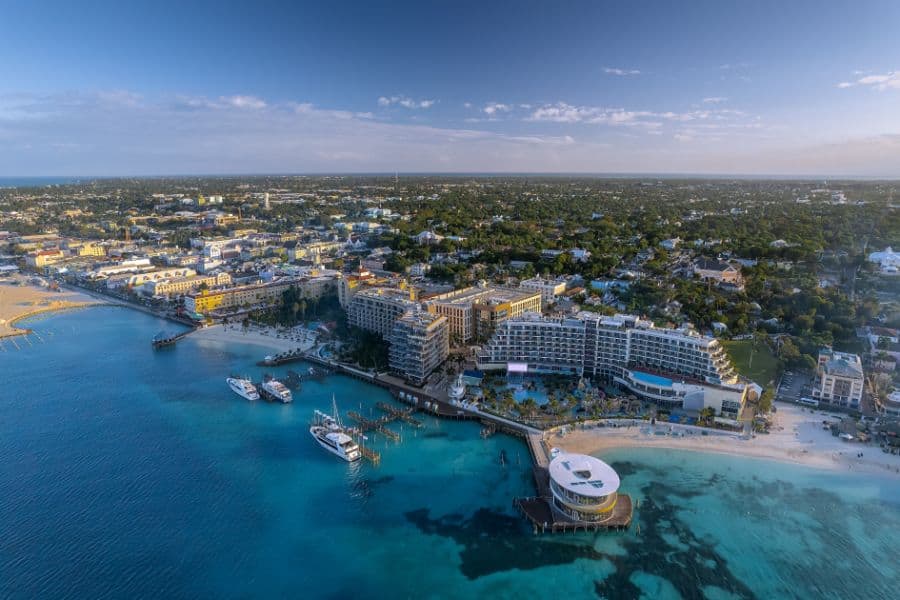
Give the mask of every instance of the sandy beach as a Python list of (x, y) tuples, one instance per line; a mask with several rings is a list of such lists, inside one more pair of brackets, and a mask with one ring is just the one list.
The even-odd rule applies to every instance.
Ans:
[(816, 468), (895, 475), (900, 477), (900, 456), (886, 454), (877, 446), (843, 441), (823, 429), (822, 420), (835, 420), (820, 411), (810, 412), (794, 405), (778, 403), (775, 424), (770, 434), (760, 434), (750, 439), (743, 439), (739, 435), (726, 433), (702, 435), (699, 428), (660, 423), (652, 427), (644, 421), (630, 427), (572, 428), (564, 435), (553, 433), (546, 438), (548, 444), (569, 451), (595, 455), (602, 458), (604, 451), (616, 448), (657, 448), (719, 453), (743, 457), (766, 459), (793, 463)]
[(191, 338), (197, 340), (205, 340), (222, 343), (235, 343), (255, 345), (264, 348), (272, 353), (278, 353), (298, 349), (308, 350), (315, 345), (315, 337), (307, 332), (293, 333), (288, 337), (278, 337), (279, 332), (272, 328), (262, 328), (252, 327), (245, 330), (239, 325), (215, 325), (199, 329), (191, 334)]
[(79, 292), (60, 292), (29, 283), (30, 278), (23, 275), (18, 274), (0, 281), (0, 338), (26, 334), (26, 330), (15, 327), (16, 321), (35, 314), (64, 310), (104, 303)]

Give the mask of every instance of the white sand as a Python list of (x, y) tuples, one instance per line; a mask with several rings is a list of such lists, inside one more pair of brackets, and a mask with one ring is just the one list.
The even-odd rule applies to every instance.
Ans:
[[(16, 320), (30, 315), (64, 310), (103, 303), (83, 294), (76, 292), (68, 292), (52, 291), (47, 288), (30, 284), (29, 278), (24, 275), (17, 274), (0, 281), (0, 338), (24, 334), (26, 330), (12, 325)], [(20, 285), (11, 285), (16, 280)]]
[[(882, 452), (878, 446), (840, 440), (823, 429), (822, 420), (835, 420), (817, 411), (813, 413), (794, 405), (778, 403), (774, 426), (771, 434), (760, 434), (750, 439), (743, 439), (736, 435), (712, 435), (702, 436), (697, 428), (660, 423), (655, 426), (656, 431), (669, 431), (684, 432), (685, 436), (675, 435), (655, 435), (649, 424), (645, 422), (633, 427), (577, 429), (573, 428), (563, 437), (552, 433), (547, 439), (548, 444), (568, 451), (599, 455), (608, 449), (637, 447), (711, 452), (746, 457), (767, 459), (835, 470), (900, 475), (900, 457)], [(856, 456), (862, 451), (863, 457)]]
[(305, 350), (312, 348), (315, 344), (314, 336), (299, 334), (293, 339), (278, 338), (278, 331), (273, 328), (258, 328), (252, 327), (246, 330), (239, 325), (215, 325), (202, 328), (191, 334), (192, 339), (214, 341), (212, 342), (249, 344), (265, 348), (273, 353), (277, 353), (294, 350), (298, 348)]

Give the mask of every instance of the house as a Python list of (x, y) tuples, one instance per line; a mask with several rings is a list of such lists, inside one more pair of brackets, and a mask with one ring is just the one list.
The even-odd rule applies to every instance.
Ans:
[(726, 261), (701, 257), (694, 262), (693, 269), (693, 273), (701, 279), (705, 281), (711, 280), (720, 283), (732, 284), (739, 287), (742, 283), (740, 268), (733, 265)]

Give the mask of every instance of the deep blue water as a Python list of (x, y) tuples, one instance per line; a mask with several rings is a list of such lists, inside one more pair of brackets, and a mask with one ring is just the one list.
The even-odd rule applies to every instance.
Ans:
[(33, 177), (0, 177), (0, 188), (17, 187), (32, 187), (52, 185), (59, 185), (72, 183), (86, 180), (83, 178), (64, 176), (41, 176)]
[[(691, 453), (621, 450), (604, 455), (622, 475), (623, 489), (641, 502), (635, 526), (626, 534), (535, 536), (510, 507), (513, 496), (533, 493), (526, 448), (517, 440), (499, 435), (482, 441), (477, 424), (426, 419), (422, 430), (402, 429), (403, 443), (375, 442), (383, 457), (381, 466), (347, 465), (323, 452), (307, 435), (312, 408), (328, 409), (333, 393), (344, 410), (371, 411), (388, 393), (342, 376), (305, 384), (290, 406), (246, 402), (229, 392), (223, 377), (232, 372), (262, 374), (254, 365), (265, 352), (251, 346), (230, 347), (189, 338), (171, 349), (153, 352), (148, 341), (167, 324), (123, 308), (98, 308), (31, 319), (38, 336), (0, 344), (0, 598), (348, 598), (600, 597), (615, 598), (889, 598), (900, 585), (900, 486), (897, 482), (816, 471), (767, 462)], [(497, 463), (501, 448), (512, 460), (505, 468)]]

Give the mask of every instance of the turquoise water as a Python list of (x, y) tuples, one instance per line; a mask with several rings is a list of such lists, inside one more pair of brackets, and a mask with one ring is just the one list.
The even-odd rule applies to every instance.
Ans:
[[(223, 380), (229, 372), (263, 374), (254, 364), (265, 350), (186, 339), (171, 349), (153, 352), (148, 341), (167, 325), (143, 314), (119, 308), (97, 308), (29, 320), (41, 337), (0, 344), (0, 598), (45, 598), (348, 598), (600, 597), (613, 598), (889, 598), (900, 584), (896, 557), (900, 548), (900, 483), (808, 470), (788, 465), (691, 453), (622, 450), (602, 455), (621, 473), (623, 490), (641, 501), (636, 523), (627, 534), (535, 536), (510, 507), (513, 496), (533, 493), (526, 448), (517, 440), (499, 435), (482, 441), (479, 424), (439, 421), (425, 417), (423, 430), (402, 429), (403, 443), (374, 442), (383, 455), (382, 466), (348, 465), (323, 452), (308, 436), (307, 425), (313, 408), (328, 409), (333, 393), (343, 409), (368, 413), (378, 400), (390, 400), (386, 392), (342, 376), (306, 384), (289, 406), (245, 402), (229, 391)], [(499, 450), (505, 450), (510, 464), (499, 466)]]

